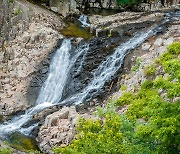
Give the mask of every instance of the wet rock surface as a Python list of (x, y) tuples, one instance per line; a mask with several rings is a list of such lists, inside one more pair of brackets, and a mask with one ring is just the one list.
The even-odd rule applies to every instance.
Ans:
[[(107, 57), (107, 56), (112, 54), (116, 46), (117, 47), (118, 46), (120, 42), (124, 42), (129, 37), (125, 36), (122, 38), (118, 37), (114, 38), (109, 38), (103, 37), (105, 38), (99, 38), (93, 39), (87, 42), (89, 46), (89, 50), (83, 55), (80, 57), (79, 58), (73, 67), (71, 68), (69, 76), (67, 80), (66, 85), (64, 89), (63, 95), (63, 99), (70, 97), (70, 96), (79, 92), (88, 85), (88, 84), (91, 80), (94, 72), (97, 68)], [(87, 43), (85, 42), (83, 42), (78, 45), (78, 46), (82, 46)], [(79, 66), (81, 66), (81, 69), (78, 69)]]
[(94, 15), (89, 18), (91, 24), (90, 28), (93, 33), (95, 33), (96, 36), (100, 36), (105, 35), (103, 36), (112, 35), (117, 35), (117, 34), (121, 35), (124, 33), (131, 35), (134, 31), (135, 29), (136, 31), (139, 29), (144, 29), (153, 25), (161, 22), (163, 18), (164, 14), (165, 13), (158, 13), (132, 12), (121, 12), (123, 13), (118, 13), (114, 15), (104, 17), (99, 15)]

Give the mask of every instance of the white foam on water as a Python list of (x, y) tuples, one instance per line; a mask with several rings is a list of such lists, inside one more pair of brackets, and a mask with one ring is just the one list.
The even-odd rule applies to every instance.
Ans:
[(79, 21), (81, 22), (83, 28), (84, 27), (90, 27), (90, 24), (88, 22), (88, 16), (86, 15), (81, 15), (78, 20)]

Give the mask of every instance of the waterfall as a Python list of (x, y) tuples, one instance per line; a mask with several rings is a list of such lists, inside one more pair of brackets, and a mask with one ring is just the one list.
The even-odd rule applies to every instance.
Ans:
[(12, 119), (0, 125), (0, 136), (2, 137), (7, 134), (14, 131), (18, 130), (22, 133), (26, 134), (26, 135), (30, 133), (35, 126), (37, 126), (37, 124), (33, 124), (35, 125), (28, 127), (30, 128), (21, 128), (22, 126), (32, 119), (35, 114), (43, 110), (56, 104), (61, 100), (64, 87), (69, 74), (69, 71), (76, 61), (80, 56), (85, 54), (89, 49), (89, 45), (87, 44), (83, 45), (79, 47), (75, 50), (75, 54), (71, 59), (70, 57), (71, 43), (70, 39), (65, 39), (62, 44), (60, 48), (58, 49), (57, 50), (54, 56), (50, 65), (50, 67), (48, 77), (42, 87), (40, 91), (40, 93), (36, 102), (36, 106), (33, 107), (27, 110), (24, 115), (16, 116)]
[(88, 16), (85, 15), (81, 15), (78, 20), (79, 21), (81, 22), (83, 28), (84, 27), (89, 27), (90, 25), (88, 22)]
[(116, 72), (120, 69), (123, 63), (123, 61), (127, 53), (131, 50), (138, 46), (146, 40), (146, 39), (157, 32), (150, 30), (148, 32), (135, 35), (135, 36), (128, 41), (117, 47), (114, 53), (110, 56), (103, 62), (102, 62), (96, 70), (93, 75), (93, 78), (89, 84), (80, 92), (61, 102), (62, 106), (64, 104), (74, 104), (76, 105), (81, 103), (84, 101), (88, 101), (94, 97), (92, 96), (94, 96), (99, 93), (99, 92), (103, 87), (106, 82), (111, 79)]
[[(49, 107), (53, 106), (57, 104), (63, 105), (72, 104), (76, 105), (82, 103), (83, 101), (87, 101), (94, 97), (103, 87), (106, 82), (111, 79), (111, 77), (120, 69), (126, 54), (131, 50), (138, 46), (142, 43), (150, 36), (154, 34), (154, 32), (150, 30), (150, 31), (136, 35), (132, 38), (115, 49), (115, 52), (104, 61), (99, 66), (95, 71), (93, 75), (93, 78), (89, 84), (82, 90), (78, 93), (60, 102), (65, 84), (71, 67), (75, 64), (76, 60), (82, 55), (82, 60), (84, 60), (84, 54), (86, 54), (89, 47), (87, 44), (79, 47), (75, 50), (75, 55), (70, 59), (71, 41), (67, 39), (64, 40), (60, 48), (56, 52), (51, 62), (48, 77), (41, 89), (39, 96), (36, 102), (36, 106), (32, 107), (33, 108), (28, 109), (24, 115), (16, 116), (11, 120), (1, 125), (0, 126), (0, 135), (1, 137), (5, 134), (18, 130), (25, 134), (29, 134), (34, 127), (32, 125), (28, 128), (22, 128), (26, 123), (32, 119), (35, 114)], [(82, 61), (79, 65), (78, 70), (82, 68)]]
[[(83, 101), (88, 101), (98, 94), (102, 89), (105, 83), (111, 79), (118, 70), (122, 67), (123, 61), (128, 52), (129, 52), (141, 44), (151, 36), (156, 34), (162, 28), (163, 24), (167, 22), (171, 19), (171, 15), (167, 14), (170, 15), (166, 17), (163, 23), (152, 30), (149, 30), (143, 33), (136, 34), (136, 35), (115, 49), (114, 53), (106, 58), (106, 60), (102, 62), (94, 72), (92, 79), (86, 87), (79, 92), (68, 98), (62, 101), (63, 90), (66, 85), (67, 79), (70, 74), (70, 69), (74, 66), (76, 61), (80, 58), (81, 61), (78, 67), (76, 67), (78, 72), (82, 70), (82, 65), (86, 58), (85, 57), (89, 49), (89, 45), (85, 44), (78, 47), (74, 52), (74, 56), (71, 56), (70, 52), (71, 50), (71, 39), (65, 39), (60, 48), (56, 52), (51, 62), (48, 77), (42, 87), (38, 98), (35, 104), (35, 106), (29, 109), (22, 115), (16, 116), (12, 119), (0, 125), (0, 136), (2, 137), (7, 134), (14, 131), (18, 130), (23, 133), (28, 135), (37, 124), (32, 125), (28, 128), (23, 128), (24, 125), (32, 119), (34, 115), (43, 110), (57, 104), (62, 105), (66, 105), (71, 104), (75, 105), (85, 102)], [(177, 20), (180, 13), (175, 13), (175, 18), (172, 20)], [(81, 17), (83, 18), (78, 20), (82, 21), (86, 21), (87, 24), (87, 18)]]
[(40, 93), (36, 102), (36, 105), (46, 102), (53, 103), (58, 103), (62, 96), (63, 89), (65, 85), (67, 77), (69, 72), (70, 56), (69, 52), (68, 52), (71, 48), (71, 44), (70, 40), (64, 40), (64, 41), (61, 47), (57, 50), (55, 55), (52, 61), (50, 66), (48, 78), (47, 78), (40, 91)]

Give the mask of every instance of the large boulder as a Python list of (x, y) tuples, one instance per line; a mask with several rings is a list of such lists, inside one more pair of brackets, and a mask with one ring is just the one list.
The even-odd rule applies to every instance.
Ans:
[(75, 127), (77, 122), (79, 118), (79, 114), (76, 111), (75, 107), (65, 107), (60, 110), (46, 117), (44, 124), (41, 126), (38, 135), (37, 140), (39, 143), (39, 147), (42, 152), (48, 153), (52, 153), (51, 149), (56, 145), (66, 145), (70, 144), (74, 137), (76, 133), (76, 131)]
[(50, 0), (49, 2), (51, 10), (64, 16), (65, 17), (69, 15), (70, 14), (78, 13), (77, 6), (77, 2), (74, 0)]

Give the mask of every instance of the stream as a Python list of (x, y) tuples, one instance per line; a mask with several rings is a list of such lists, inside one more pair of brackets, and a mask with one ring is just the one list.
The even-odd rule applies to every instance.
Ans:
[[(92, 76), (83, 87), (64, 98), (64, 93), (71, 82), (73, 78), (71, 72), (75, 68), (76, 74), (80, 73), (83, 69), (86, 58), (88, 53), (90, 49), (90, 44), (86, 41), (75, 48), (72, 47), (72, 42), (73, 38), (68, 38), (63, 40), (61, 46), (56, 51), (52, 59), (49, 70), (48, 76), (46, 80), (41, 88), (39, 95), (35, 103), (34, 107), (27, 109), (25, 113), (17, 116), (14, 116), (11, 120), (7, 121), (0, 125), (0, 137), (4, 139), (6, 138), (6, 136), (16, 131), (17, 131), (25, 135), (30, 135), (33, 129), (38, 126), (38, 123), (35, 123), (29, 127), (24, 127), (28, 122), (32, 120), (33, 116), (47, 108), (57, 105), (63, 106), (76, 105), (89, 101), (96, 97), (102, 90), (104, 86), (107, 82), (112, 81), (114, 77), (122, 67), (125, 58), (128, 53), (134, 49), (139, 46), (150, 37), (157, 34), (158, 32), (162, 30), (163, 26), (172, 20), (179, 20), (179, 12), (174, 13), (169, 13), (166, 15), (162, 24), (158, 25), (137, 33), (126, 41), (115, 48), (113, 52), (104, 59), (92, 72)], [(90, 23), (87, 23), (87, 16), (81, 16), (79, 19), (84, 27), (88, 27)]]

